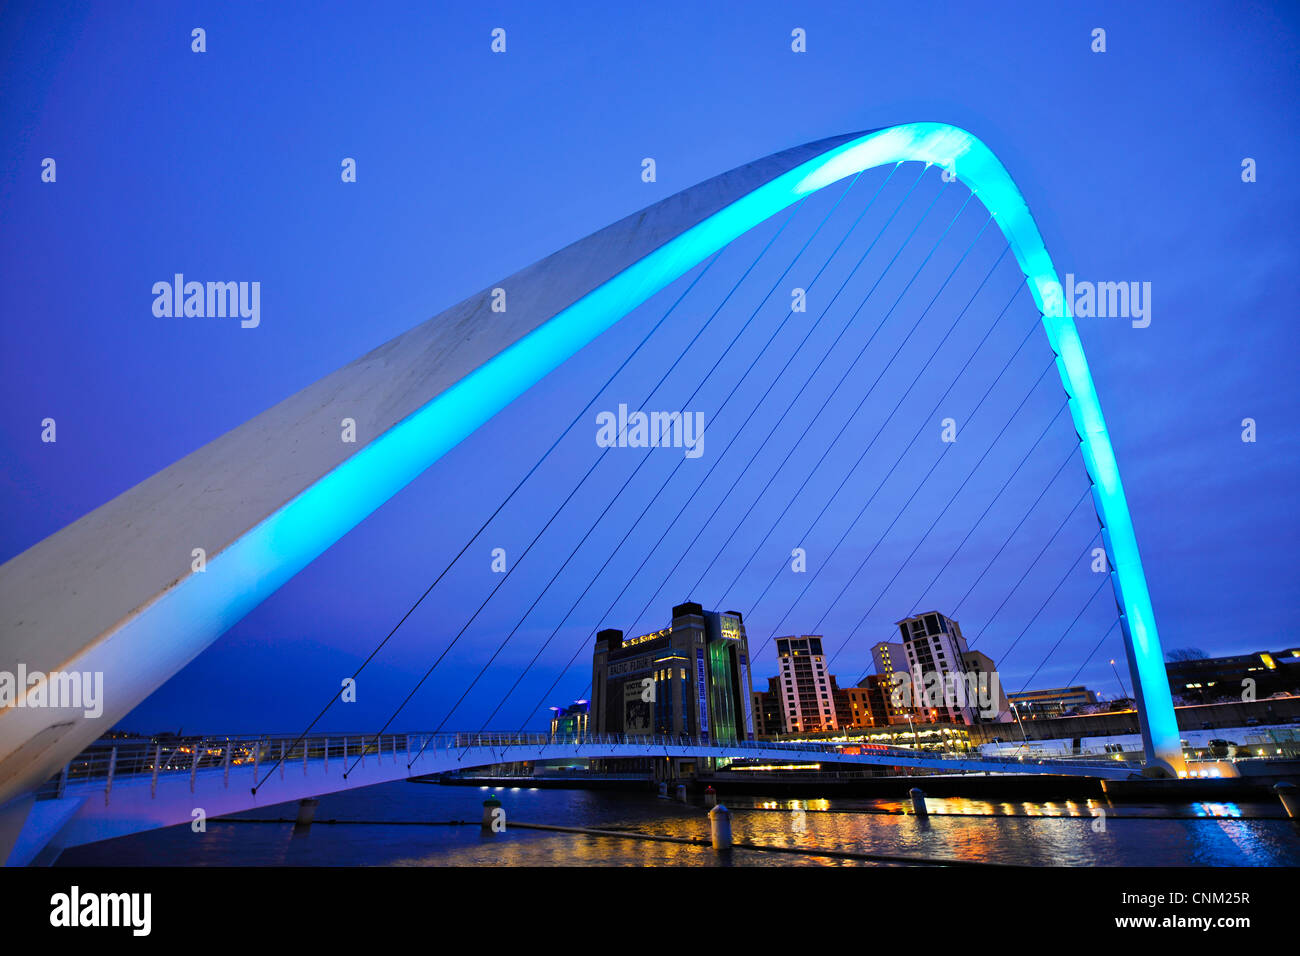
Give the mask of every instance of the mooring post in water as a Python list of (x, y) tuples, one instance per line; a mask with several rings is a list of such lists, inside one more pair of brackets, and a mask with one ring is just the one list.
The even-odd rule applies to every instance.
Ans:
[(676, 795), (678, 800), (683, 803), (688, 803), (687, 789), (686, 785), (679, 783), (676, 788)]
[(314, 816), (319, 800), (315, 798), (304, 798), (299, 800), (298, 805), (298, 812), (295, 824), (295, 830), (304, 830), (309, 828), (314, 820)]
[(1287, 782), (1274, 783), (1273, 790), (1279, 797), (1284, 808), (1291, 819), (1297, 819), (1300, 814), (1300, 802), (1297, 798), (1297, 789), (1294, 784)]
[(706, 788), (705, 795), (705, 803), (709, 806), (717, 806), (717, 794), (713, 787), (710, 785)]
[(716, 850), (729, 850), (732, 846), (732, 833), (730, 812), (724, 805), (718, 804), (709, 811), (711, 827), (712, 847)]
[(928, 817), (928, 809), (924, 792), (919, 788), (912, 788), (909, 792), (915, 817)]
[(502, 805), (500, 800), (493, 794), (483, 801), (482, 830), (486, 832), (497, 832), (496, 822)]

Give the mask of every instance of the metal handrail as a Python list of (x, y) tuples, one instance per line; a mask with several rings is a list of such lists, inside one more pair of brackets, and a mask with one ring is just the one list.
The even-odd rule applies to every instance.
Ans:
[[(187, 772), (193, 777), (202, 771), (220, 769), (228, 779), (230, 768), (280, 765), (280, 775), (300, 763), (305, 773), (309, 760), (339, 761), (341, 766), (351, 759), (405, 760), (412, 765), (412, 754), (480, 748), (504, 750), (518, 748), (632, 746), (714, 750), (724, 748), (743, 756), (745, 752), (781, 752), (806, 755), (845, 756), (843, 748), (861, 745), (846, 741), (764, 741), (747, 739), (719, 742), (696, 736), (659, 737), (647, 735), (457, 732), (372, 735), (335, 734), (300, 738), (291, 734), (240, 735), (166, 739), (122, 739), (99, 742), (73, 759), (38, 792), (38, 796), (56, 796), (65, 789), (103, 780), (108, 788), (114, 778), (153, 775)], [(919, 759), (984, 763), (991, 768), (1028, 763), (1059, 765), (1063, 768), (1096, 766), (1097, 759), (1128, 764), (1140, 761), (1140, 752), (1121, 754), (1100, 751), (1057, 755), (1027, 752), (986, 755), (970, 751), (937, 750), (893, 746), (868, 752), (909, 760)]]

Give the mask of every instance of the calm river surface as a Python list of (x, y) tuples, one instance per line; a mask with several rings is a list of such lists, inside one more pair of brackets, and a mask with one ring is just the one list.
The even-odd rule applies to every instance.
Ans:
[[(400, 782), (321, 797), (311, 831), (295, 836), (292, 823), (209, 820), (205, 834), (180, 826), (66, 850), (56, 865), (210, 865), (305, 866), (392, 865), (427, 866), (881, 865), (866, 861), (738, 848), (722, 856), (706, 847), (620, 838), (508, 828), (509, 822), (640, 831), (659, 835), (708, 838), (709, 823), (703, 803), (681, 804), (646, 793), (496, 788), (507, 818), (507, 832), (488, 836), (478, 828), (487, 789)], [(1029, 865), (1099, 866), (1300, 865), (1300, 827), (1283, 817), (1277, 804), (1100, 805), (1088, 802), (1016, 803), (930, 798), (929, 821), (882, 811), (900, 810), (898, 801), (871, 799), (781, 799), (728, 797), (736, 842), (914, 857)], [(249, 821), (296, 816), (296, 805), (282, 805), (239, 815)], [(471, 821), (471, 826), (444, 825), (455, 820)]]

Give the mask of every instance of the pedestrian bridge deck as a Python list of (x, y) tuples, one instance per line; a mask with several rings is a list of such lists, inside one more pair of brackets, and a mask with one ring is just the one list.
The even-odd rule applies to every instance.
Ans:
[(332, 735), (299, 739), (292, 736), (182, 738), (167, 742), (126, 741), (116, 746), (102, 744), (82, 753), (41, 789), (8, 864), (26, 864), (47, 846), (58, 849), (193, 821), (199, 814), (211, 818), (340, 791), (455, 770), (513, 762), (648, 757), (723, 758), (913, 768), (951, 773), (1032, 773), (1124, 778), (1141, 769), (1135, 758), (1116, 759), (1115, 754), (1082, 755), (1071, 759), (992, 758), (966, 753), (916, 750), (838, 742), (752, 741), (717, 742), (699, 738), (602, 735), (560, 737), (543, 734), (454, 734)]

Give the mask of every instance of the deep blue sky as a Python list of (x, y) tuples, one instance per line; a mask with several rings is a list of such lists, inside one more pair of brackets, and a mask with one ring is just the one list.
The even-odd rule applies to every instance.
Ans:
[[(1117, 319), (1079, 321), (1123, 473), (1165, 645), (1223, 653), (1293, 646), (1299, 598), (1295, 371), (1300, 131), (1300, 17), (1294, 4), (659, 4), (612, 10), (603, 4), (254, 5), (250, 4), (7, 5), (0, 16), (0, 356), (0, 559), (8, 559), (217, 435), (427, 317), (614, 220), (731, 167), (827, 135), (917, 120), (951, 121), (984, 138), (1021, 185), (1063, 275), (1153, 283), (1153, 322), (1140, 331)], [(661, 294), (457, 449), (178, 674), (125, 722), (138, 729), (299, 730), (669, 306), (678, 287)], [(916, 373), (939, 331), (890, 366), (864, 421), (844, 423), (862, 391), (824, 398), (871, 329), (855, 325), (791, 416), (808, 424), (782, 430), (660, 595), (656, 588), (737, 473), (725, 461), (613, 612), (602, 615), (694, 486), (673, 484), (493, 723), (516, 728), (594, 626), (653, 629), (688, 595), (714, 607), (735, 567), (722, 568), (685, 594), (793, 441), (807, 441), (733, 546), (742, 561), (828, 445), (827, 466), (725, 603), (744, 611), (757, 650), (807, 580), (786, 574), (763, 602), (751, 604), (792, 546), (803, 543), (819, 576), (779, 632), (819, 630), (838, 648), (897, 568), (1049, 358), (1040, 334), (1009, 365), (982, 430), (974, 424), (856, 581), (849, 577), (929, 467), (937, 445), (918, 450), (834, 558), (823, 558), (876, 482), (857, 478), (809, 540), (794, 542)], [(497, 580), (487, 569), (492, 546), (519, 553), (598, 451), (584, 423), (367, 672), (358, 702), (323, 726), (375, 730)], [(637, 462), (624, 452), (520, 568), (395, 726), (436, 725)], [(1059, 405), (1060, 389), (1046, 379), (1004, 441), (832, 669), (848, 683), (866, 667), (868, 646), (903, 616)], [(650, 462), (448, 726), (479, 727), (677, 461), (668, 454)], [(1005, 659), (1001, 658), (1096, 528), (1085, 505), (976, 645), (999, 658), (1010, 690), (1025, 682), (1094, 591), (1084, 567)], [(636, 403), (777, 227), (773, 221), (735, 245), (597, 408)], [(694, 404), (710, 421), (706, 448), (717, 454), (801, 338), (760, 357), (759, 348), (784, 315), (770, 307)], [(1069, 449), (1072, 434), (1059, 419), (1016, 484), (924, 603), (950, 611)], [(762, 268), (649, 408), (678, 407), (842, 188), (833, 187), (801, 210)], [(262, 282), (262, 327), (152, 316), (150, 286), (173, 275)], [(1041, 511), (957, 616), (973, 638), (1086, 486), (1076, 459), (1044, 498)], [(906, 408), (923, 417), (1016, 286), (1012, 270), (1000, 268), (975, 311)], [(1018, 299), (950, 403), (960, 419), (1033, 324), (1034, 310)], [(1068, 680), (1115, 617), (1103, 592), (1033, 680), (1040, 687)], [(807, 279), (885, 175), (864, 176), (793, 273)], [(926, 301), (922, 279), (871, 353), (849, 380), (865, 389)], [(973, 290), (1002, 247), (986, 233), (948, 293)], [(799, 352), (773, 392), (771, 422), (816, 364)], [(1114, 631), (1079, 679), (1114, 695), (1107, 658), (1122, 657)], [(972, 204), (934, 262), (952, 264), (983, 221)], [(590, 675), (585, 648), (547, 703), (581, 695)], [(929, 174), (897, 218), (910, 229), (941, 184)], [(883, 477), (912, 432), (886, 431), (872, 474)], [(832, 312), (807, 345), (818, 356), (848, 314)], [(965, 195), (955, 184), (925, 221), (947, 223)], [(898, 200), (919, 171), (904, 167), (876, 201)], [(755, 423), (732, 452), (739, 468), (766, 427)], [(359, 183), (339, 183), (342, 157), (358, 159)], [(753, 365), (745, 392), (719, 411), (727, 390)], [(508, 30), (508, 53), (489, 53), (490, 29)], [(928, 249), (925, 223), (897, 269)], [(58, 444), (38, 440), (43, 417), (57, 418)], [(808, 53), (790, 53), (791, 28), (807, 29)], [(835, 259), (820, 284), (832, 290), (848, 270)], [(1259, 442), (1242, 444), (1240, 420), (1257, 419)], [(658, 160), (658, 182), (640, 181), (642, 157)], [(190, 52), (192, 27), (206, 28), (208, 52)], [(56, 185), (39, 181), (45, 156), (58, 160)], [(1107, 29), (1107, 53), (1089, 51), (1092, 28)], [(1242, 158), (1257, 160), (1259, 182), (1241, 183)], [(756, 684), (772, 671), (770, 649), (756, 663)], [(871, 211), (861, 227), (869, 238), (885, 219)]]

